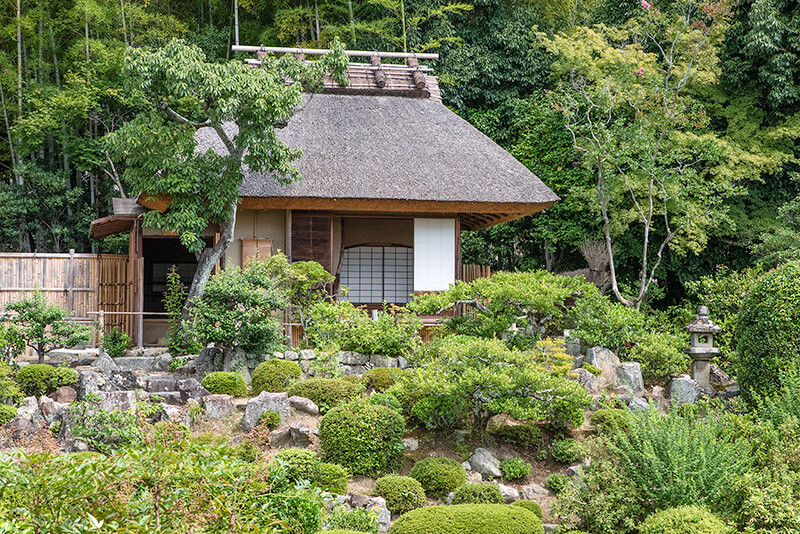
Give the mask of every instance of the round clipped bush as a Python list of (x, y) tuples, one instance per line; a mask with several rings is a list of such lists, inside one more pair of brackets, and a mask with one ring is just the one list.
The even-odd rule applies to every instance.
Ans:
[(349, 476), (347, 470), (340, 466), (332, 463), (319, 462), (314, 470), (312, 483), (323, 490), (328, 492), (342, 495), (347, 492), (347, 485), (349, 480)]
[(52, 386), (53, 390), (57, 389), (62, 386), (77, 386), (79, 376), (76, 370), (66, 367), (56, 367), (53, 372), (53, 377), (54, 383)]
[(603, 408), (596, 411), (590, 416), (590, 423), (594, 426), (601, 432), (610, 433), (617, 431), (627, 432), (628, 426), (629, 411), (620, 409)]
[(4, 425), (16, 417), (17, 413), (17, 408), (13, 406), (2, 404), (0, 404), (0, 426)]
[(46, 364), (33, 364), (21, 368), (16, 374), (15, 379), (23, 393), (30, 396), (41, 396), (55, 390), (54, 386), (54, 367)]
[(384, 391), (395, 384), (395, 379), (396, 371), (391, 370), (388, 368), (380, 367), (369, 370), (365, 373), (362, 378), (367, 388), (379, 392)]
[(390, 393), (379, 393), (377, 392), (372, 394), (366, 399), (367, 403), (377, 405), (381, 405), (386, 406), (395, 410), (402, 413), (402, 407), (400, 402), (395, 396)]
[(389, 529), (389, 534), (543, 534), (544, 530), (540, 519), (533, 513), (524, 508), (499, 504), (463, 504), (459, 505), (426, 507), (411, 511), (401, 516)]
[(320, 462), (317, 456), (313, 451), (306, 449), (289, 448), (280, 450), (273, 458), (282, 462), (285, 469), (287, 478), (292, 481), (307, 480), (311, 481), (314, 477), (317, 467)]
[(705, 508), (698, 506), (689, 505), (666, 509), (648, 516), (639, 528), (640, 534), (728, 534), (733, 531), (717, 516)]
[(504, 499), (500, 490), (496, 484), (486, 483), (467, 483), (456, 489), (453, 496), (452, 505), (465, 504), (500, 504), (504, 503)]
[(289, 386), (301, 376), (301, 368), (297, 362), (277, 359), (273, 359), (264, 362), (258, 365), (255, 369), (252, 376), (252, 385), (253, 394), (257, 395), (264, 391), (271, 392), (283, 392), (287, 390)]
[(242, 397), (247, 396), (248, 389), (243, 377), (238, 372), (213, 372), (208, 374), (203, 378), (202, 383), (203, 387), (213, 394), (224, 394), (236, 397)]
[(416, 463), (412, 468), (409, 475), (419, 481), (425, 491), (426, 495), (436, 498), (441, 499), (445, 498), (450, 492), (455, 490), (466, 483), (466, 472), (463, 466), (456, 461), (448, 458), (426, 458)]
[(323, 418), (319, 427), (320, 444), (326, 460), (341, 465), (354, 474), (379, 475), (391, 470), (399, 464), (403, 454), (403, 445), (402, 441), (405, 430), (405, 420), (398, 412), (384, 406), (361, 403), (353, 403), (332, 408)]
[(518, 500), (511, 504), (527, 509), (535, 514), (540, 518), (538, 519), (542, 519), (543, 513), (541, 507), (537, 502), (529, 500)]
[(359, 385), (350, 381), (339, 379), (310, 379), (293, 384), (288, 390), (289, 396), (299, 396), (307, 398), (311, 400), (324, 412), (355, 397)]
[(316, 534), (364, 534), (364, 532), (351, 530), (333, 529), (335, 530), (328, 530), (320, 531)]
[(394, 514), (399, 515), (420, 507), (424, 504), (426, 499), (424, 490), (421, 484), (415, 479), (407, 476), (390, 475), (379, 478), (376, 482), (375, 489), (375, 494), (386, 499), (387, 508)]
[(746, 401), (751, 402), (757, 397), (770, 394), (780, 387), (782, 376), (786, 371), (800, 369), (800, 319), (797, 314), (800, 307), (800, 261), (793, 261), (765, 274), (752, 288), (743, 303), (736, 322), (735, 338), (738, 354), (737, 378)]
[(542, 444), (542, 440), (541, 429), (537, 426), (531, 423), (527, 423), (519, 425), (504, 425), (497, 429), (491, 429), (490, 434), (506, 442), (513, 444), (531, 448), (539, 448)]
[(504, 460), (500, 462), (500, 468), (506, 480), (517, 480), (526, 477), (531, 474), (532, 469), (529, 463), (518, 457), (515, 457)]

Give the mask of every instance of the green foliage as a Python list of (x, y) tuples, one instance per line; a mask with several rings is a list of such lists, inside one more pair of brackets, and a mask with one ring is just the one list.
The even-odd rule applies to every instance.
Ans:
[(578, 300), (598, 298), (599, 294), (595, 285), (587, 282), (581, 277), (575, 278), (554, 275), (545, 271), (496, 273), (489, 278), (480, 278), (468, 284), (458, 281), (445, 291), (420, 295), (408, 306), (419, 313), (434, 314), (462, 305), (472, 306), (476, 313), (456, 316), (446, 322), (448, 328), (456, 333), (491, 338), (503, 338), (512, 347), (526, 349), (535, 346), (537, 341), (546, 335), (560, 335), (569, 316), (572, 303)]
[(326, 525), (327, 529), (324, 533), (337, 532), (345, 534), (350, 533), (359, 533), (378, 534), (379, 525), (376, 511), (357, 508), (349, 510), (342, 507), (338, 507), (332, 511), (330, 515), (326, 520)]
[(488, 483), (467, 483), (455, 489), (452, 502), (453, 505), (466, 504), (502, 504), (505, 502), (501, 492), (496, 484)]
[(419, 461), (412, 467), (409, 476), (417, 480), (422, 486), (427, 496), (442, 499), (446, 497), (448, 493), (455, 490), (466, 483), (466, 473), (463, 466), (458, 462), (449, 458), (440, 458), (430, 457)]
[(78, 380), (78, 374), (75, 370), (64, 367), (55, 367), (44, 364), (33, 364), (21, 368), (20, 370), (16, 372), (15, 380), (25, 395), (38, 397), (52, 392), (62, 386), (76, 384)]
[(581, 366), (582, 368), (587, 370), (595, 376), (599, 376), (602, 372), (602, 370), (590, 364), (584, 362)]
[(324, 462), (319, 462), (316, 467), (313, 474), (312, 481), (313, 485), (327, 492), (343, 495), (347, 493), (347, 486), (349, 479), (348, 471), (342, 467), (336, 464)]
[(352, 473), (374, 475), (384, 473), (393, 469), (399, 464), (403, 451), (402, 441), (405, 430), (405, 421), (402, 415), (390, 408), (362, 403), (352, 403), (335, 407), (329, 410), (320, 423), (319, 431), (320, 443), (325, 459), (345, 467)]
[(387, 508), (394, 514), (400, 515), (424, 505), (426, 500), (425, 492), (419, 481), (411, 477), (395, 475), (388, 475), (377, 479), (375, 486), (375, 493), (386, 500)]
[(305, 449), (288, 448), (279, 451), (274, 458), (282, 463), (287, 478), (291, 481), (295, 482), (303, 480), (310, 481), (313, 477), (316, 467), (320, 462), (316, 454), (312, 451)]
[(687, 505), (664, 510), (648, 516), (639, 529), (640, 534), (730, 534), (734, 531), (723, 521), (707, 509), (697, 506)]
[(398, 412), (402, 412), (402, 406), (398, 399), (390, 393), (373, 393), (366, 398), (366, 402), (370, 404), (386, 406)]
[(528, 500), (518, 500), (511, 504), (527, 509), (534, 513), (541, 520), (543, 515), (541, 507), (537, 502)]
[(87, 443), (97, 450), (107, 453), (126, 446), (139, 443), (143, 437), (136, 416), (132, 411), (104, 410), (100, 407), (101, 397), (91, 394), (86, 396), (84, 400), (72, 403), (68, 409), (70, 420), (72, 436)]
[(378, 392), (382, 392), (395, 384), (395, 376), (402, 371), (398, 369), (394, 368), (375, 368), (365, 372), (362, 378), (367, 388)]
[(24, 395), (20, 387), (14, 378), (14, 372), (10, 365), (4, 362), (0, 362), (0, 402), (9, 401), (15, 403), (22, 399)]
[(88, 342), (90, 338), (90, 329), (84, 325), (80, 325), (70, 321), (69, 312), (64, 308), (48, 302), (46, 296), (40, 291), (35, 291), (32, 296), (6, 304), (6, 311), (15, 313), (4, 316), (3, 320), (8, 323), (14, 335), (23, 341), (37, 353), (39, 364), (43, 363), (46, 353), (56, 348), (69, 347)]
[(602, 297), (598, 299), (582, 299), (577, 301), (573, 313), (577, 325), (572, 332), (573, 337), (580, 339), (583, 344), (608, 348), (620, 356), (625, 349), (631, 347), (645, 337), (649, 331), (645, 315), (636, 310), (611, 301), (608, 297)]
[(690, 359), (683, 349), (688, 345), (684, 336), (654, 332), (643, 336), (633, 348), (628, 352), (627, 359), (640, 363), (645, 384), (666, 384), (671, 374), (680, 374), (687, 370), (690, 364)]
[(319, 348), (335, 347), (339, 350), (358, 352), (364, 354), (378, 354), (388, 357), (407, 357), (417, 349), (421, 342), (419, 332), (422, 328), (422, 324), (415, 314), (404, 308), (393, 306), (378, 311), (377, 320), (372, 320), (366, 308), (360, 308), (347, 301), (333, 302), (322, 302), (313, 307), (310, 313), (308, 336), (309, 342)]
[(301, 374), (301, 370), (298, 362), (277, 359), (273, 359), (259, 364), (255, 369), (252, 376), (252, 394), (257, 395), (263, 391), (274, 392), (279, 392), (286, 391), (292, 382), (300, 378)]
[(490, 532), (497, 534), (543, 534), (542, 521), (533, 513), (523, 508), (497, 504), (463, 504), (461, 505), (427, 507), (412, 511), (402, 516), (390, 527), (389, 534), (484, 534)]
[(800, 303), (800, 261), (795, 261), (784, 265), (764, 275), (752, 288), (745, 300), (737, 319), (736, 330), (736, 343), (738, 354), (737, 376), (745, 399), (752, 400), (754, 395), (768, 395), (775, 391), (779, 384), (782, 373), (800, 367), (800, 323), (796, 316)]
[(541, 429), (536, 425), (532, 423), (527, 423), (518, 425), (505, 425), (491, 432), (492, 435), (506, 442), (525, 447), (536, 449), (542, 445), (542, 436)]
[(248, 353), (269, 353), (280, 348), (283, 335), (278, 319), (273, 315), (276, 310), (283, 309), (286, 305), (270, 278), (264, 262), (252, 260), (242, 269), (236, 266), (228, 267), (211, 278), (201, 298), (194, 301), (191, 311), (193, 319), (192, 332), (204, 343), (213, 342), (227, 353), (233, 349), (242, 349)]
[(0, 364), (6, 364), (17, 358), (25, 349), (25, 343), (16, 332), (13, 326), (0, 323)]
[(247, 396), (248, 390), (243, 377), (238, 372), (213, 372), (208, 374), (203, 378), (202, 383), (203, 387), (213, 394), (221, 394), (230, 395), (236, 397), (242, 397)]
[(474, 423), (482, 432), (491, 414), (506, 413), (518, 420), (548, 420), (556, 427), (579, 426), (583, 420), (583, 411), (589, 403), (586, 393), (578, 384), (541, 367), (533, 354), (510, 349), (502, 341), (460, 336), (448, 336), (428, 344), (424, 353), (415, 360), (416, 367), (404, 371), (399, 383), (389, 389), (402, 402), (412, 406), (411, 413), (430, 429), (453, 427), (470, 412), (474, 418)]
[(166, 290), (163, 294), (162, 302), (165, 310), (168, 315), (169, 327), (167, 331), (167, 337), (169, 352), (174, 357), (189, 354), (195, 354), (201, 350), (201, 345), (191, 337), (191, 333), (182, 319), (182, 312), (188, 295), (184, 284), (174, 264), (167, 273), (167, 283)]
[(506, 480), (516, 480), (527, 477), (531, 474), (532, 469), (529, 463), (522, 459), (517, 457), (504, 460), (500, 462), (500, 468)]
[(313, 401), (320, 409), (320, 411), (324, 413), (332, 408), (350, 400), (356, 395), (357, 385), (352, 382), (342, 379), (310, 379), (294, 383), (288, 388), (288, 396), (299, 396), (307, 398)]
[(274, 430), (280, 425), (281, 417), (279, 413), (272, 410), (266, 410), (259, 416), (257, 425), (264, 425), (270, 430)]
[(572, 486), (572, 482), (569, 476), (559, 473), (555, 473), (548, 476), (546, 480), (546, 487), (550, 490), (557, 495), (561, 493), (565, 489)]
[(607, 433), (626, 432), (628, 428), (628, 423), (631, 413), (629, 410), (609, 408), (601, 408), (593, 413), (590, 417), (590, 423), (601, 432)]
[(16, 417), (17, 413), (16, 407), (4, 404), (0, 404), (0, 426), (4, 425), (12, 419)]
[(115, 326), (108, 332), (104, 333), (103, 338), (103, 349), (110, 357), (114, 358), (124, 356), (125, 352), (131, 347), (131, 338), (125, 331)]
[(567, 464), (576, 462), (583, 458), (583, 452), (579, 443), (572, 438), (554, 439), (549, 449), (550, 456), (556, 461)]

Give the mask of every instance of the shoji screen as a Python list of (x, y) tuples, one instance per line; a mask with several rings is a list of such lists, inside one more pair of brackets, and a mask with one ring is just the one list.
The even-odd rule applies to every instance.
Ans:
[(414, 291), (439, 291), (447, 289), (449, 285), (455, 281), (456, 241), (456, 221), (452, 219), (415, 219), (414, 224)]

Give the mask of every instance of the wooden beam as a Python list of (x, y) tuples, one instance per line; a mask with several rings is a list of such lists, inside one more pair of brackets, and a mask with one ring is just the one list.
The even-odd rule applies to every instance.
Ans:
[[(231, 51), (254, 52), (260, 52), (286, 54), (326, 55), (332, 51), (328, 49), (317, 49), (294, 47), (274, 47), (258, 46), (232, 45)], [(431, 60), (435, 60), (439, 59), (439, 54), (431, 53), (424, 53), (386, 52), (351, 50), (345, 50), (344, 54), (351, 57), (370, 57), (376, 54), (382, 58), (414, 58)]]
[(137, 204), (151, 210), (163, 212), (167, 210), (171, 202), (171, 195), (164, 195), (156, 196), (143, 192), (138, 195), (136, 200)]

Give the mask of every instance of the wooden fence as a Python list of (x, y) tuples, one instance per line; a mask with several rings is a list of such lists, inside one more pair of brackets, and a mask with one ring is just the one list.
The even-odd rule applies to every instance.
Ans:
[(491, 267), (489, 266), (473, 264), (462, 264), (462, 275), (461, 280), (465, 282), (469, 283), (479, 278), (486, 278), (491, 277)]
[[(127, 312), (130, 291), (128, 281), (128, 255), (82, 254), (71, 251), (65, 254), (0, 253), (0, 312), (4, 313), (6, 304), (31, 295), (36, 290), (43, 292), (51, 303), (57, 304), (68, 309), (77, 322), (97, 322), (97, 312), (101, 309), (107, 312)], [(117, 326), (130, 332), (130, 317), (126, 315), (112, 315), (104, 322), (107, 329)]]

